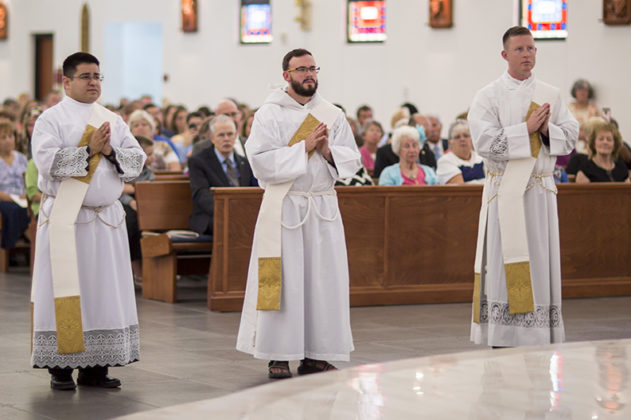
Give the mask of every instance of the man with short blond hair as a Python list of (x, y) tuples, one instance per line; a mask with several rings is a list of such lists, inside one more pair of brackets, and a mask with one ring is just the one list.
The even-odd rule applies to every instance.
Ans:
[(504, 34), (501, 55), (508, 65), (507, 71), (496, 80), (476, 93), (468, 115), (470, 130), (476, 152), (483, 157), (487, 174), (483, 193), (474, 270), (474, 289), (471, 340), (494, 347), (505, 347), (557, 343), (564, 341), (564, 329), (561, 311), (561, 274), (556, 189), (553, 173), (557, 156), (569, 154), (574, 148), (578, 133), (578, 124), (562, 100), (558, 89), (538, 80), (532, 72), (535, 65), (537, 49), (530, 31), (523, 27), (512, 27)]

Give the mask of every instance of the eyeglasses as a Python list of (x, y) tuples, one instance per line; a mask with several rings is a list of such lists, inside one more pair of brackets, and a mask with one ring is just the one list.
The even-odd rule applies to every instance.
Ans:
[(82, 81), (87, 82), (91, 80), (98, 81), (103, 81), (105, 76), (99, 73), (89, 74), (90, 73), (85, 73), (78, 76), (73, 76), (69, 78), (72, 79), (78, 79)]
[(289, 69), (286, 71), (290, 72), (294, 71), (300, 74), (306, 74), (307, 72), (314, 73), (319, 73), (320, 69), (320, 67), (314, 67), (316, 66), (308, 67), (301, 66), (296, 68)]
[(189, 126), (188, 126), (190, 130), (196, 130), (200, 127), (199, 126), (198, 124), (189, 124)]

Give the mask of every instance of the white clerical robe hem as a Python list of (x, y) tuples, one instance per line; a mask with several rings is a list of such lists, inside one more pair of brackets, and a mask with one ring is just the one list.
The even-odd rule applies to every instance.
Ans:
[(55, 367), (66, 368), (83, 368), (91, 366), (122, 366), (139, 360), (139, 329), (138, 324), (118, 329), (104, 329), (84, 331), (85, 352), (60, 355), (57, 351), (58, 346), (56, 331), (34, 331), (34, 349), (31, 359), (32, 366), (39, 368)]
[(348, 353), (320, 353), (308, 352), (291, 354), (279, 353), (263, 353), (255, 351), (253, 352), (249, 350), (237, 347), (237, 350), (247, 353), (251, 353), (254, 358), (264, 360), (296, 361), (308, 358), (316, 360), (337, 361), (350, 361), (350, 352), (355, 349), (350, 349)]

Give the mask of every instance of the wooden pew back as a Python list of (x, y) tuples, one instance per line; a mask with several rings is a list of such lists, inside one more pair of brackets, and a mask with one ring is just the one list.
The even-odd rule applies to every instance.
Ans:
[[(350, 302), (352, 306), (420, 303), (471, 302), (474, 261), (482, 186), (370, 187), (336, 187), (345, 230), (350, 272)], [(581, 297), (631, 295), (631, 222), (627, 214), (631, 205), (631, 185), (620, 183), (601, 183), (597, 184), (559, 184), (558, 205), (563, 291), (563, 297)], [(213, 191), (215, 205), (213, 255), (208, 291), (209, 309), (219, 311), (240, 310), (245, 288), (254, 228), (263, 191), (255, 188), (218, 188)]]
[(190, 183), (188, 180), (170, 180), (166, 181), (145, 181), (136, 183), (136, 199), (138, 206), (138, 223), (140, 231), (149, 230), (155, 230), (190, 229), (189, 224), (189, 217), (192, 212), (192, 199)]

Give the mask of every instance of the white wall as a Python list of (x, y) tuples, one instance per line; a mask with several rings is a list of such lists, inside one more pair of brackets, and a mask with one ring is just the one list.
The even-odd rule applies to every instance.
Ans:
[[(394, 109), (405, 100), (415, 102), (423, 112), (437, 113), (446, 125), (459, 113), (467, 108), (476, 90), (496, 78), (506, 67), (500, 56), (500, 38), (505, 29), (514, 23), (514, 2), (506, 0), (458, 0), (454, 2), (454, 28), (437, 30), (428, 27), (427, 1), (411, 0), (388, 0), (388, 41), (383, 44), (347, 44), (345, 32), (346, 0), (313, 0), (313, 31), (302, 32), (294, 18), (298, 14), (293, 0), (272, 0), (274, 42), (270, 45), (238, 45), (238, 0), (199, 0), (199, 33), (189, 34), (180, 32), (179, 0), (87, 0), (91, 13), (91, 51), (99, 57), (103, 56), (106, 23), (132, 21), (157, 22), (162, 23), (164, 68), (170, 79), (163, 87), (163, 95), (172, 101), (195, 107), (201, 104), (212, 104), (229, 95), (257, 107), (263, 100), (270, 86), (282, 83), (280, 63), (285, 52), (294, 47), (310, 48), (321, 68), (320, 91), (329, 100), (343, 104), (351, 114), (362, 103), (372, 104), (378, 119), (387, 124)], [(571, 1), (568, 18), (570, 35), (567, 41), (539, 41), (536, 73), (540, 78), (561, 88), (568, 100), (571, 83), (578, 77), (588, 78), (596, 86), (598, 105), (610, 106), (627, 139), (631, 138), (631, 87), (628, 70), (631, 66), (631, 26), (611, 27), (600, 23), (602, 1)], [(0, 43), (0, 97), (15, 96), (21, 92), (33, 90), (33, 33), (52, 32), (55, 36), (54, 62), (59, 67), (65, 57), (79, 48), (81, 0), (5, 0), (10, 10), (10, 40)], [(101, 67), (107, 78), (108, 62)]]

